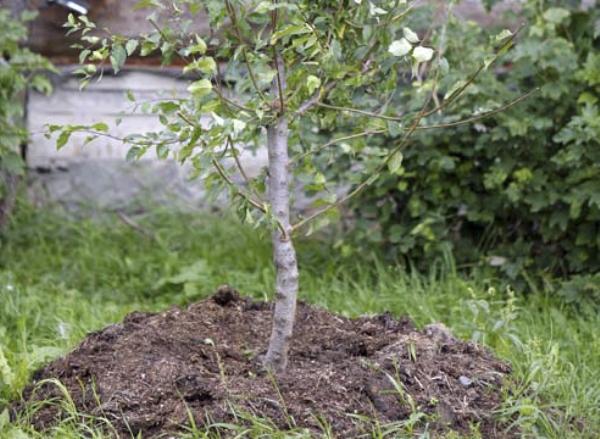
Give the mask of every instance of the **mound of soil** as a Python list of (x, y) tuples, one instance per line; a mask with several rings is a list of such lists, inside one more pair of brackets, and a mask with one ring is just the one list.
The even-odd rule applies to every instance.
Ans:
[[(53, 362), (34, 375), (34, 381), (24, 392), (24, 403), (61, 397), (61, 393), (54, 383), (35, 384), (43, 379), (56, 378), (66, 385), (79, 412), (109, 419), (123, 438), (141, 432), (146, 439), (177, 430), (189, 423), (188, 409), (199, 427), (207, 422), (232, 422), (234, 411), (250, 412), (270, 419), (281, 428), (289, 428), (291, 423), (319, 432), (318, 417), (326, 420), (338, 437), (355, 437), (362, 428), (355, 415), (365, 415), (384, 423), (403, 420), (417, 412), (428, 414), (426, 422), (437, 431), (455, 430), (466, 433), (473, 424), (479, 424), (484, 437), (499, 437), (491, 413), (499, 405), (501, 380), (510, 372), (509, 366), (493, 357), (485, 348), (455, 339), (443, 325), (435, 324), (418, 332), (408, 319), (396, 320), (387, 315), (349, 319), (300, 303), (287, 373), (275, 377), (262, 371), (259, 358), (266, 350), (271, 321), (271, 304), (240, 297), (233, 289), (223, 287), (212, 297), (183, 309), (175, 308), (157, 314), (131, 313), (120, 323), (91, 334), (70, 354)], [(58, 404), (44, 406), (31, 419), (37, 428), (46, 429), (64, 414)]]

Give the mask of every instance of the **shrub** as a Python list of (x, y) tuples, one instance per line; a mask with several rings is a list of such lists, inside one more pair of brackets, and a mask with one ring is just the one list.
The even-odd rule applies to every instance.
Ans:
[[(471, 125), (462, 125), (450, 130), (422, 130), (404, 152), (403, 168), (399, 175), (385, 174), (359, 196), (353, 206), (361, 240), (385, 244), (392, 254), (424, 265), (437, 255), (452, 251), (460, 264), (498, 269), (518, 287), (533, 273), (546, 277), (596, 273), (600, 271), (600, 91), (599, 12), (597, 8), (584, 10), (567, 2), (528, 0), (514, 21), (526, 19), (523, 37), (503, 66), (479, 76), (449, 114), (434, 114), (425, 121), (426, 125), (449, 124), (474, 112), (483, 111), (522, 93), (539, 88), (539, 92), (517, 106)], [(486, 46), (488, 33), (475, 24), (450, 18), (445, 28), (437, 29), (432, 38), (439, 38), (445, 33), (447, 44), (445, 55), (456, 70), (445, 77), (439, 90), (440, 95), (451, 93), (456, 81), (474, 69)], [(407, 86), (398, 102), (410, 103), (415, 89)], [(380, 147), (393, 148), (395, 143), (391, 142)]]
[(37, 73), (41, 70), (52, 70), (51, 64), (41, 56), (33, 53), (21, 45), (27, 38), (26, 23), (35, 17), (34, 13), (25, 10), (17, 20), (12, 16), (11, 11), (0, 7), (0, 160), (0, 226), (5, 222), (14, 202), (16, 191), (17, 181), (24, 172), (24, 163), (20, 154), (19, 147), (27, 139), (27, 133), (21, 122), (24, 112), (24, 91), (30, 86), (42, 92), (50, 92), (51, 86), (48, 80), (42, 75)]

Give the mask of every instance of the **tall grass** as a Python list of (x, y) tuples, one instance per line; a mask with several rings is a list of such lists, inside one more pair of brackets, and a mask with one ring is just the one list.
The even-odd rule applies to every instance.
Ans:
[[(262, 232), (238, 225), (228, 218), (158, 211), (135, 216), (139, 226), (131, 227), (114, 214), (93, 220), (65, 219), (62, 215), (22, 208), (11, 226), (0, 238), (0, 408), (18, 396), (34, 369), (74, 347), (88, 332), (117, 321), (132, 310), (158, 310), (174, 305), (184, 305), (207, 296), (225, 282), (254, 297), (271, 298), (273, 278), (268, 240)], [(496, 415), (518, 426), (526, 437), (595, 438), (600, 436), (600, 316), (583, 315), (542, 293), (516, 297), (509, 289), (495, 289), (493, 279), (471, 278), (456, 274), (451, 261), (434, 265), (426, 275), (409, 273), (370, 254), (346, 257), (325, 239), (300, 240), (301, 299), (349, 316), (385, 312), (409, 316), (419, 325), (441, 320), (459, 336), (486, 344), (513, 365), (515, 380), (506, 391), (505, 403)], [(84, 419), (74, 413), (69, 422), (61, 423), (51, 435), (56, 438), (103, 437)], [(49, 437), (33, 433), (25, 419), (10, 424), (5, 413), (0, 415), (0, 437), (23, 434), (15, 437)], [(262, 423), (258, 420), (246, 437), (258, 437)], [(208, 433), (193, 429), (188, 437), (207, 437)], [(265, 430), (262, 435), (277, 435)]]

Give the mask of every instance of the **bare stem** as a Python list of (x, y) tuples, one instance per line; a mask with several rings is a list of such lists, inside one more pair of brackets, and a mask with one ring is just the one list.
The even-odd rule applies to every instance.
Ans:
[[(286, 86), (285, 68), (283, 58), (274, 47), (274, 60), (277, 71), (277, 75), (273, 85), (276, 94), (275, 99), (279, 100), (282, 104), (276, 120), (267, 127), (267, 141), (269, 160), (269, 174), (268, 185), (270, 202), (274, 216), (285, 230), (274, 230), (272, 235), (273, 251), (273, 257), (276, 273), (276, 296), (272, 330), (268, 350), (264, 359), (264, 366), (276, 372), (284, 372), (288, 361), (288, 353), (294, 325), (298, 287), (298, 267), (296, 254), (291, 235), (290, 214), (290, 205), (288, 138), (289, 134), (287, 116), (284, 111), (283, 98)], [(273, 21), (276, 25), (276, 15), (273, 15)]]
[(376, 134), (382, 134), (386, 132), (386, 130), (368, 130), (363, 132), (357, 133), (350, 135), (337, 138), (330, 141), (321, 145), (316, 148), (313, 148), (305, 152), (294, 157), (291, 161), (291, 163), (296, 163), (304, 158), (309, 155), (317, 153), (335, 144), (345, 141), (368, 136)]
[(386, 120), (399, 122), (404, 120), (404, 118), (399, 116), (390, 116), (381, 114), (359, 109), (348, 107), (336, 106), (319, 102), (314, 105), (325, 108), (340, 111), (355, 113), (367, 116), (372, 118), (376, 118)]
[(232, 150), (232, 152), (236, 166), (248, 188), (251, 190), (256, 198), (264, 204), (264, 201), (259, 193), (253, 187), (251, 181), (246, 172), (240, 160), (239, 161), (238, 153), (237, 149), (233, 145), (233, 143), (230, 137), (228, 137), (228, 142)]
[(491, 116), (502, 112), (521, 102), (540, 90), (538, 87), (505, 104), (493, 110), (488, 111), (465, 119), (453, 122), (443, 124), (439, 124), (418, 126), (416, 129), (419, 130), (423, 130), (454, 127), (469, 124), (487, 118)]

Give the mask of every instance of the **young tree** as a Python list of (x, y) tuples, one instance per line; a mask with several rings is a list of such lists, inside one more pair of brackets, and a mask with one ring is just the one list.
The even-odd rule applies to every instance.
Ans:
[[(245, 222), (272, 226), (273, 258), (276, 272), (275, 305), (271, 337), (263, 365), (277, 372), (284, 371), (293, 330), (298, 288), (298, 264), (292, 237), (308, 224), (336, 214), (337, 207), (373, 182), (384, 172), (402, 173), (402, 151), (414, 130), (438, 127), (425, 123), (447, 109), (475, 80), (479, 72), (487, 68), (511, 46), (515, 36), (507, 30), (497, 38), (498, 47), (471, 76), (451, 86), (441, 84), (448, 67), (443, 55), (443, 32), (418, 35), (404, 23), (413, 7), (405, 0), (299, 0), (295, 2), (247, 0), (178, 0), (174, 1), (142, 0), (138, 6), (158, 9), (147, 18), (156, 31), (135, 38), (100, 33), (86, 17), (69, 17), (69, 33), (80, 32), (83, 85), (102, 72), (104, 64), (110, 63), (116, 74), (131, 55), (152, 56), (159, 52), (165, 64), (177, 58), (186, 64), (182, 71), (193, 78), (186, 96), (175, 96), (149, 102), (137, 102), (135, 106), (157, 114), (163, 127), (159, 132), (132, 135), (119, 139), (130, 146), (128, 158), (141, 158), (151, 147), (161, 159), (169, 157), (192, 164), (196, 176), (202, 176), (210, 189), (228, 189)], [(324, 173), (316, 171), (313, 154), (337, 146), (336, 160), (346, 160), (356, 171), (352, 191), (338, 198)], [(320, 194), (312, 213), (291, 223), (292, 173), (310, 192)], [(92, 125), (50, 126), (50, 132), (57, 132), (57, 147), (65, 146), (73, 132), (87, 133), (86, 142), (108, 134), (109, 126), (102, 122)], [(268, 168), (258, 176), (248, 176), (239, 153), (242, 148), (254, 149), (265, 143), (268, 150)], [(410, 113), (389, 105), (400, 83), (417, 88), (421, 111)], [(210, 35), (195, 35), (192, 27), (200, 12), (210, 21)], [(492, 108), (452, 125), (470, 123), (518, 102), (522, 97), (504, 105)], [(369, 145), (374, 136), (397, 143), (389, 152)], [(305, 144), (314, 132), (329, 134), (331, 140), (321, 145)], [(244, 181), (237, 185), (233, 171)]]

